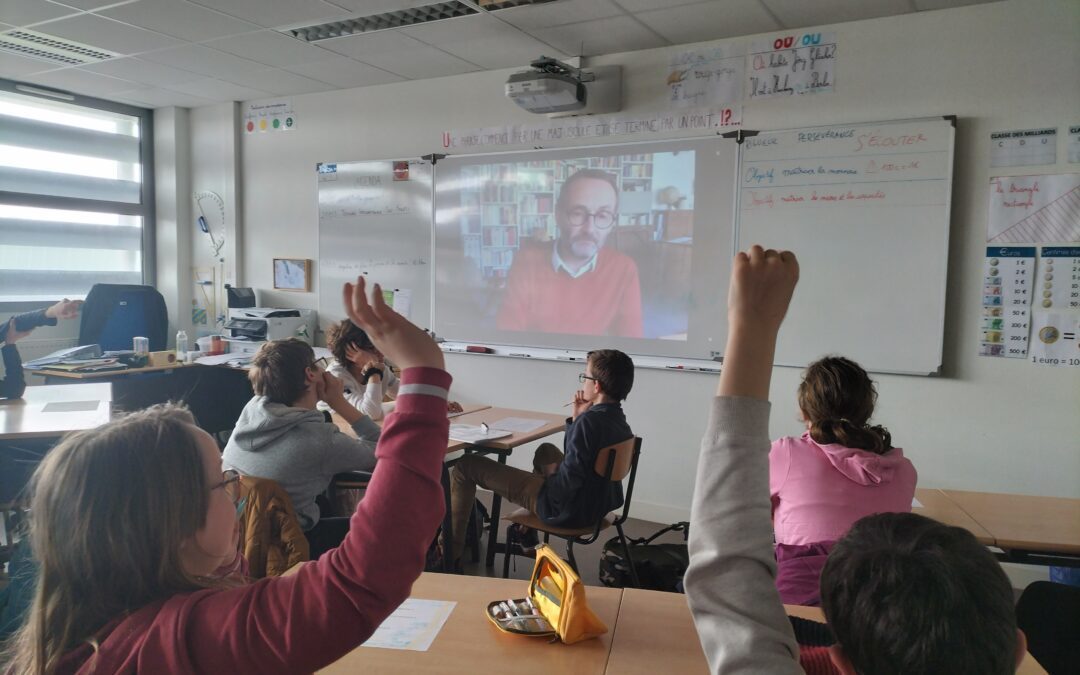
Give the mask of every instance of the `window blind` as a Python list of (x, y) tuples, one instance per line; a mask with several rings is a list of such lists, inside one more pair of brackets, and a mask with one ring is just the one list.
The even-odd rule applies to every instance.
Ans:
[(106, 102), (58, 101), (18, 93), (10, 82), (0, 81), (0, 298), (0, 302), (37, 301), (84, 297), (94, 283), (145, 283), (146, 239), (144, 229), (151, 218), (153, 204), (146, 185), (148, 148), (142, 147), (150, 112)]

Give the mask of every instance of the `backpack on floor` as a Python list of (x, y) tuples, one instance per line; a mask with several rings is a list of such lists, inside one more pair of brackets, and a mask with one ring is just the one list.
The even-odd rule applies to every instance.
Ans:
[[(642, 589), (683, 592), (682, 580), (688, 565), (689, 557), (686, 541), (689, 523), (684, 521), (665, 527), (647, 538), (627, 539), (634, 566)], [(610, 587), (632, 587), (633, 583), (624, 549), (617, 536), (605, 542), (599, 564), (599, 575), (601, 583)], [(683, 543), (651, 543), (668, 532), (683, 532)]]

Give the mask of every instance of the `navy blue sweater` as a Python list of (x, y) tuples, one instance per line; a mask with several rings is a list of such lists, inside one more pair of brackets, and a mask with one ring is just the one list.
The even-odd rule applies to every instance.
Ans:
[(547, 478), (538, 496), (537, 513), (546, 524), (562, 527), (585, 527), (595, 524), (600, 518), (623, 504), (623, 493), (621, 483), (607, 481), (593, 470), (599, 450), (626, 440), (633, 436), (620, 404), (616, 403), (595, 404), (576, 419), (567, 423), (564, 442), (565, 457), (555, 474)]

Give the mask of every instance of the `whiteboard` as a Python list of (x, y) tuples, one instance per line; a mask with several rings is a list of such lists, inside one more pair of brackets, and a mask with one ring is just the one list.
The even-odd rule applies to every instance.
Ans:
[(801, 263), (800, 281), (778, 341), (776, 364), (801, 367), (829, 353), (851, 357), (869, 371), (926, 374), (939, 371), (942, 361), (954, 132), (952, 119), (934, 119), (831, 126), (766, 132), (744, 139), (741, 154), (736, 250), (755, 244), (795, 251)]
[(423, 159), (321, 163), (317, 165), (319, 234), (318, 303), (320, 324), (325, 327), (344, 318), (341, 294), (343, 284), (363, 275), (382, 285), (384, 291), (405, 291), (409, 298), (407, 318), (423, 328), (429, 328), (431, 313), (432, 165)]

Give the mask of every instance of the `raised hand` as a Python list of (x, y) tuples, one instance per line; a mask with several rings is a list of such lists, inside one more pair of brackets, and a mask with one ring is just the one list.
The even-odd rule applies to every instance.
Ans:
[(75, 318), (78, 314), (83, 304), (83, 300), (70, 300), (66, 298), (46, 309), (46, 316), (58, 319), (68, 319)]
[(21, 332), (17, 330), (15, 319), (11, 318), (8, 324), (8, 330), (4, 339), (5, 344), (14, 344), (19, 340), (29, 335), (33, 329)]
[(755, 244), (748, 252), (739, 252), (735, 257), (732, 269), (728, 300), (729, 321), (733, 324), (738, 324), (760, 330), (777, 332), (787, 311), (794, 289), (799, 277), (799, 266), (794, 254), (788, 251), (765, 250)]
[(430, 336), (386, 305), (379, 284), (374, 285), (373, 302), (369, 302), (366, 293), (366, 279), (358, 276), (356, 284), (346, 283), (343, 290), (343, 299), (347, 315), (356, 325), (365, 330), (377, 349), (392, 362), (403, 369), (414, 367), (428, 367), (444, 369), (444, 359), (442, 351)]
[(799, 266), (794, 254), (787, 251), (764, 250), (755, 244), (748, 253), (738, 252), (733, 263), (728, 301), (729, 332), (718, 390), (718, 396), (737, 396), (768, 400), (771, 371), (778, 331), (786, 313), (799, 277)]

